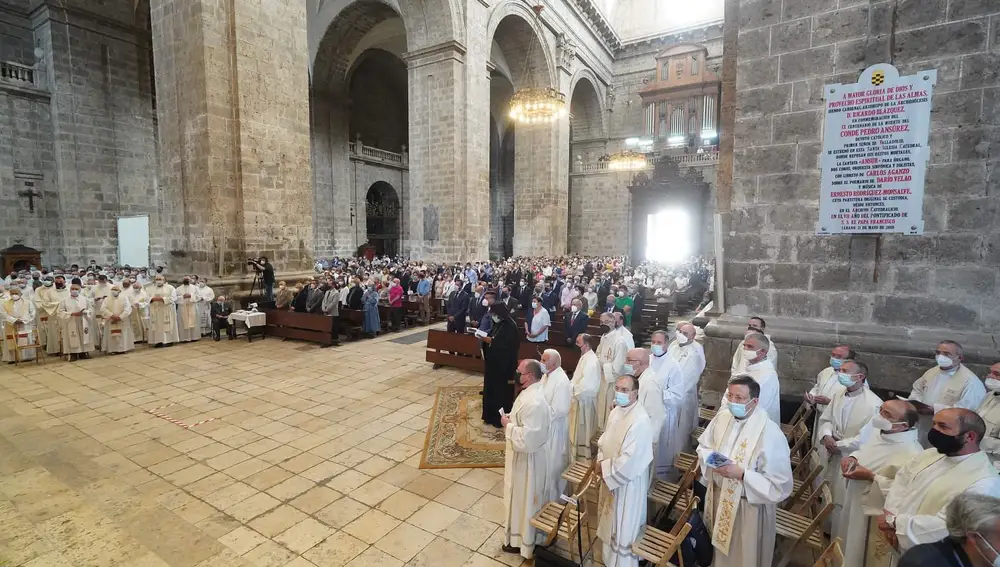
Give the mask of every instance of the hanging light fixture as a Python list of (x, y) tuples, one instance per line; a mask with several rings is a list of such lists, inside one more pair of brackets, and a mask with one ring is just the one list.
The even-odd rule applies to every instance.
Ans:
[[(517, 90), (511, 99), (509, 114), (510, 119), (523, 124), (532, 124), (551, 123), (567, 115), (565, 95), (555, 89), (548, 87), (528, 87)], [(535, 41), (530, 41), (526, 55), (524, 69), (524, 74), (528, 75), (529, 66)], [(537, 20), (543, 7), (540, 3), (532, 7)]]
[(611, 155), (608, 161), (608, 169), (618, 171), (633, 171), (647, 168), (647, 161), (645, 155), (632, 150), (623, 150), (615, 153)]

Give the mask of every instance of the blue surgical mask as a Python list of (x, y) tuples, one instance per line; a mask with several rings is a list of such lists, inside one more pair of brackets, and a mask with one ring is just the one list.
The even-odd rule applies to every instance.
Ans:
[(843, 362), (843, 360), (833, 357), (830, 358), (830, 363), (831, 367), (835, 370), (839, 370)]
[(651, 345), (650, 349), (653, 355), (658, 356), (659, 356), (663, 355), (664, 351), (664, 349), (663, 345), (653, 344), (655, 345)]
[(748, 412), (747, 404), (738, 403), (732, 402), (728, 402), (728, 406), (731, 414), (738, 419), (742, 419), (746, 417)]
[(845, 387), (850, 387), (854, 385), (854, 381), (851, 375), (843, 372), (838, 372), (837, 377), (840, 384)]
[(549, 370), (545, 364), (540, 362), (539, 363), (540, 366), (542, 374), (546, 374), (550, 371)]
[(615, 401), (618, 406), (623, 407), (629, 405), (630, 401), (630, 394), (616, 391), (615, 394)]
[(635, 372), (634, 366), (629, 364), (624, 364), (623, 366), (623, 370), (624, 374), (630, 375), (634, 375), (634, 370)]

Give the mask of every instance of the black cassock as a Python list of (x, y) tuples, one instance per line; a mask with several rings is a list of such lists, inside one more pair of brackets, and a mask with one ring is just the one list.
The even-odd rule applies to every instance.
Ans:
[(510, 318), (504, 318), (492, 326), (489, 335), (493, 341), (489, 344), (483, 343), (483, 350), (485, 365), (483, 396), (483, 421), (497, 427), (501, 427), (499, 409), (503, 408), (506, 413), (511, 411), (514, 397), (513, 388), (509, 381), (515, 378), (519, 345), (519, 334), (515, 323)]

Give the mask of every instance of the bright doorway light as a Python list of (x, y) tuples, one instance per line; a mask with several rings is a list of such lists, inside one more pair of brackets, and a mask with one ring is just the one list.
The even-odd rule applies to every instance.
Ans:
[(650, 261), (668, 263), (679, 263), (689, 258), (693, 251), (691, 218), (688, 212), (682, 209), (667, 209), (657, 213), (647, 215), (647, 222), (646, 258)]

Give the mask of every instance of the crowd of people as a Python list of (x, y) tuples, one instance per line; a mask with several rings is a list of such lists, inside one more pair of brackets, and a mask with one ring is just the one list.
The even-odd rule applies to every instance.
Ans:
[(72, 265), (68, 268), (20, 270), (0, 280), (0, 322), (3, 326), (2, 345), (2, 361), (9, 363), (32, 360), (41, 355), (39, 348), (47, 355), (66, 356), (71, 360), (87, 359), (97, 350), (111, 355), (129, 352), (139, 343), (147, 343), (155, 347), (195, 341), (211, 334), (218, 341), (223, 328), (233, 339), (233, 329), (227, 320), (232, 308), (224, 296), (217, 296), (206, 279), (193, 274), (178, 277), (178, 286), (168, 283), (162, 267), (151, 269), (125, 266), (103, 267), (92, 261), (89, 266)]
[[(546, 349), (540, 360), (521, 360), (516, 367), (521, 391), (510, 407), (498, 408), (507, 441), (505, 477), (505, 551), (529, 557), (543, 538), (529, 522), (542, 506), (565, 492), (561, 475), (574, 460), (595, 458), (600, 483), (598, 536), (605, 566), (637, 566), (640, 560), (631, 547), (647, 522), (647, 496), (653, 480), (676, 480), (682, 472), (673, 467), (676, 454), (694, 449), (715, 567), (771, 567), (776, 543), (776, 511), (793, 493), (792, 453), (780, 423), (778, 353), (761, 317), (750, 317), (744, 340), (732, 358), (730, 379), (719, 410), (696, 439), (691, 439), (699, 420), (699, 384), (706, 360), (692, 324), (681, 321), (672, 332), (656, 331), (649, 349), (635, 347), (627, 328), (602, 312), (602, 337), (579, 334), (577, 344), (583, 354), (570, 378), (562, 368), (558, 352)], [(946, 339), (934, 350), (935, 365), (915, 381), (908, 397), (883, 400), (870, 389), (868, 365), (848, 345), (838, 345), (802, 402), (817, 414), (812, 436), (823, 470), (817, 481), (830, 485), (834, 512), (822, 530), (842, 541), (848, 567), (943, 565), (916, 560), (951, 550), (967, 559), (958, 565), (990, 566), (1000, 562), (1000, 518), (995, 511), (985, 520), (968, 516), (988, 509), (974, 503), (1000, 497), (1000, 476), (991, 461), (1000, 457), (1000, 363), (994, 364), (984, 381), (964, 365), (962, 346)], [(596, 456), (591, 453), (590, 441), (599, 434)], [(504, 308), (490, 308), (502, 317)]]

